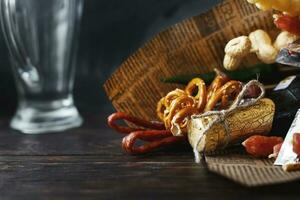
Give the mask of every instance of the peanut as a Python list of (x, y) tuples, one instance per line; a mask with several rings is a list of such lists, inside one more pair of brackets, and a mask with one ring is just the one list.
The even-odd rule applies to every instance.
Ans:
[(246, 36), (240, 36), (229, 41), (225, 47), (225, 55), (223, 63), (224, 67), (228, 70), (234, 70), (238, 68), (244, 56), (245, 56), (250, 53), (251, 45), (251, 43), (248, 37)]
[(288, 46), (288, 44), (290, 44), (296, 41), (299, 37), (290, 33), (286, 31), (284, 31), (280, 33), (277, 37), (273, 45), (277, 50), (279, 50)]
[(252, 52), (256, 53), (257, 57), (263, 62), (268, 64), (273, 63), (275, 62), (278, 52), (278, 50), (277, 49), (273, 47), (271, 39), (268, 34), (264, 31), (259, 29), (249, 34), (249, 38), (251, 42), (252, 46), (251, 51)]

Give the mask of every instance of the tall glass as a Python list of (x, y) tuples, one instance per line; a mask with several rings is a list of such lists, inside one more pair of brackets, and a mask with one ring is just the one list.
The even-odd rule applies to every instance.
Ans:
[(73, 88), (75, 64), (75, 56), (78, 32), (82, 10), (82, 0), (0, 0), (1, 25), (8, 46), (17, 87), (19, 100), (18, 107), (16, 112), (10, 124), (11, 127), (24, 133), (33, 134), (40, 133), (61, 131), (70, 128), (76, 127), (82, 125), (82, 119), (73, 103), (72, 88)]

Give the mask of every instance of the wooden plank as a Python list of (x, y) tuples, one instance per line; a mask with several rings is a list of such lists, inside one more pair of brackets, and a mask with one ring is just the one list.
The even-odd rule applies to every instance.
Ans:
[(193, 162), (193, 156), (192, 151), (188, 143), (172, 147), (165, 148), (147, 155), (141, 156), (130, 156), (123, 151), (121, 147), (121, 142), (124, 135), (120, 134), (109, 128), (106, 124), (106, 120), (107, 114), (100, 114), (96, 116), (95, 115), (85, 116), (86, 124), (80, 128), (59, 133), (36, 135), (26, 135), (14, 132), (8, 129), (7, 119), (0, 120), (0, 132), (0, 160), (4, 155), (7, 160), (11, 156), (33, 156), (58, 155), (62, 156), (81, 155), (98, 156), (101, 161), (109, 161), (114, 158), (117, 161), (122, 161), (129, 160), (134, 162), (139, 161), (157, 161), (157, 162), (169, 160), (176, 157), (175, 161)]
[(287, 199), (298, 199), (298, 186), (299, 182), (269, 187), (251, 188), (245, 188), (208, 171), (205, 166), (194, 163), (192, 151), (187, 144), (154, 152), (143, 156), (130, 156), (124, 153), (120, 147), (121, 136), (106, 127), (105, 122), (106, 114), (86, 117), (88, 123), (81, 128), (61, 133), (35, 136), (12, 133), (7, 128), (5, 120), (0, 120), (0, 199), (131, 199), (180, 199), (187, 198), (216, 199), (230, 199), (243, 196), (254, 199), (259, 197), (272, 198), (280, 197), (284, 193)]
[(238, 185), (207, 171), (203, 166), (192, 163), (176, 162), (118, 162), (114, 161), (108, 162), (101, 162), (97, 161), (97, 157), (71, 156), (67, 157), (43, 156), (35, 156), (31, 157), (23, 156), (16, 156), (13, 162), (10, 157), (7, 162), (5, 157), (1, 157), (0, 166), (0, 191), (1, 199), (4, 197), (15, 199), (36, 199), (40, 197), (47, 199), (81, 198), (85, 197), (89, 198), (112, 199), (167, 199), (165, 198), (180, 199), (190, 197), (208, 198), (213, 199), (217, 198), (226, 199), (237, 197), (243, 195), (247, 195), (247, 198), (255, 198), (259, 195), (266, 198), (270, 198), (277, 197), (282, 194), (285, 194), (287, 199), (294, 199), (298, 198), (298, 183), (289, 184), (270, 187), (263, 187), (250, 189)]

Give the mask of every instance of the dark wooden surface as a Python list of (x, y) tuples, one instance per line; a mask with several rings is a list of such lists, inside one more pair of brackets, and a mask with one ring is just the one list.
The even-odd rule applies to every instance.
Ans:
[(247, 188), (234, 183), (224, 178), (207, 171), (204, 165), (194, 164), (192, 152), (188, 145), (161, 150), (145, 156), (130, 156), (125, 154), (120, 147), (121, 136), (108, 128), (105, 124), (106, 114), (85, 116), (86, 122), (81, 128), (61, 133), (38, 135), (25, 135), (8, 130), (8, 117), (2, 116), (0, 120), (0, 199), (79, 199), (230, 199), (234, 198), (257, 199), (300, 199), (299, 181), (286, 184), (265, 187)]

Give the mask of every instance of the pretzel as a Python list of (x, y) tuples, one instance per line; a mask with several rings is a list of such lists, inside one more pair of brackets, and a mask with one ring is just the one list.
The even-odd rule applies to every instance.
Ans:
[(185, 95), (183, 95), (177, 98), (178, 99), (173, 100), (170, 106), (169, 112), (167, 113), (165, 113), (164, 122), (166, 129), (172, 128), (171, 127), (171, 122), (176, 113), (182, 109), (186, 107), (196, 106), (195, 105), (195, 101), (193, 97)]
[(220, 70), (215, 69), (215, 70), (217, 74), (217, 75), (207, 90), (207, 97), (206, 101), (208, 102), (215, 92), (223, 85), (227, 82), (229, 81), (229, 77), (228, 77), (219, 71)]
[(198, 78), (193, 78), (188, 84), (185, 89), (185, 91), (188, 95), (192, 96), (196, 88), (197, 90), (197, 92), (195, 96), (194, 97), (198, 102), (197, 107), (200, 113), (201, 112), (202, 112), (205, 106), (206, 102), (206, 88), (205, 83), (202, 79)]
[(180, 89), (176, 89), (170, 92), (165, 96), (165, 100), (164, 103), (166, 107), (166, 108), (170, 107), (171, 104), (173, 100), (183, 95), (186, 95), (185, 91), (184, 91)]
[[(176, 114), (173, 118), (172, 121), (172, 125), (171, 130), (176, 130), (177, 133), (173, 135), (180, 135), (183, 133), (181, 132), (186, 132), (187, 124), (188, 120), (186, 119), (195, 114), (199, 113), (199, 110), (197, 108), (193, 107), (187, 107), (182, 109), (178, 112)], [(175, 128), (177, 129), (174, 129)]]
[(242, 88), (242, 86), (241, 82), (232, 80), (228, 82), (216, 91), (213, 95), (208, 101), (205, 107), (204, 112), (209, 111), (213, 110), (213, 109), (218, 102), (220, 100), (221, 100), (224, 95), (226, 95), (230, 96), (234, 94), (236, 94), (240, 92)]
[[(179, 137), (173, 136), (171, 132), (168, 130), (150, 130), (146, 131), (136, 131), (131, 133), (122, 139), (122, 148), (127, 152), (131, 154), (142, 154), (147, 153), (160, 147), (173, 144), (182, 141), (186, 140), (186, 137)], [(146, 141), (150, 139), (153, 140), (154, 138), (158, 138), (158, 139), (140, 146), (136, 147), (135, 148), (134, 144), (137, 139), (145, 140)]]

